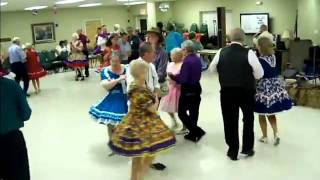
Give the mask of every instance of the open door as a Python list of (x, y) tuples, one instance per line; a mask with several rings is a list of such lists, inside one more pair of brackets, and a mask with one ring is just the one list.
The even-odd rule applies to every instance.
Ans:
[(89, 48), (94, 48), (95, 46), (95, 37), (97, 32), (97, 28), (102, 26), (102, 21), (99, 19), (95, 19), (97, 20), (89, 20), (85, 21), (85, 30), (86, 34), (90, 40), (90, 43), (88, 45)]

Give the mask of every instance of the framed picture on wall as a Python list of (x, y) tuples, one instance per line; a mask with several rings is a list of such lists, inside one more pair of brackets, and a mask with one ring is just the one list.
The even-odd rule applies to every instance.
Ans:
[(41, 23), (37, 24), (32, 24), (31, 27), (32, 31), (33, 41), (34, 44), (47, 43), (55, 42), (55, 24), (53, 23)]

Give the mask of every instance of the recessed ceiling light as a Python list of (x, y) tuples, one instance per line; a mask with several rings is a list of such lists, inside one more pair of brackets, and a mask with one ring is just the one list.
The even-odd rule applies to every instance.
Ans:
[(101, 3), (87, 3), (89, 4), (84, 4), (77, 6), (80, 7), (91, 7), (100, 6), (103, 4)]
[(84, 0), (61, 0), (59, 1), (58, 1), (54, 4), (61, 4), (59, 5), (64, 4), (71, 4), (86, 1)]
[(263, 5), (263, 2), (262, 1), (258, 1), (257, 0), (256, 5), (260, 6), (258, 5)]
[(34, 6), (32, 7), (28, 7), (23, 10), (38, 10), (47, 8), (49, 6)]
[(9, 2), (0, 2), (0, 6), (6, 6), (8, 3)]

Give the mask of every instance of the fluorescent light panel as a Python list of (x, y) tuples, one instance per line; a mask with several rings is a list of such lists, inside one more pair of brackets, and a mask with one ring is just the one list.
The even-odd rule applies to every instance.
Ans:
[(6, 6), (8, 3), (9, 2), (0, 2), (0, 6)]
[(55, 4), (61, 5), (66, 4), (71, 4), (86, 1), (84, 0), (59, 0), (61, 1), (57, 1)]
[(144, 0), (116, 0), (119, 2), (124, 4), (125, 5), (133, 5), (144, 4), (147, 2)]
[(48, 7), (49, 6), (35, 6), (31, 7), (28, 7), (23, 10), (35, 10), (44, 9)]
[(133, 5), (146, 4), (146, 2), (142, 1), (136, 1), (138, 2), (134, 2), (124, 3), (124, 5)]
[(145, 2), (145, 0), (116, 0), (119, 2), (128, 3), (139, 2), (142, 3), (140, 2)]
[(80, 7), (91, 7), (100, 6), (103, 4), (101, 3), (87, 3), (89, 4), (84, 4), (77, 6)]

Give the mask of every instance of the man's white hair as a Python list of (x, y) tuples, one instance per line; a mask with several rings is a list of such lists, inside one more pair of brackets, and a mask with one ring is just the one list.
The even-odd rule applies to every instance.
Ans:
[(18, 37), (13, 37), (12, 42), (13, 43), (15, 43), (20, 42), (20, 38)]
[(240, 43), (244, 42), (245, 38), (245, 33), (243, 29), (240, 28), (236, 28), (232, 30), (230, 36), (230, 40), (233, 41), (238, 42), (242, 42)]
[(195, 47), (193, 42), (191, 40), (187, 40), (185, 41), (181, 44), (181, 48), (185, 50), (189, 53), (197, 53), (195, 51)]

